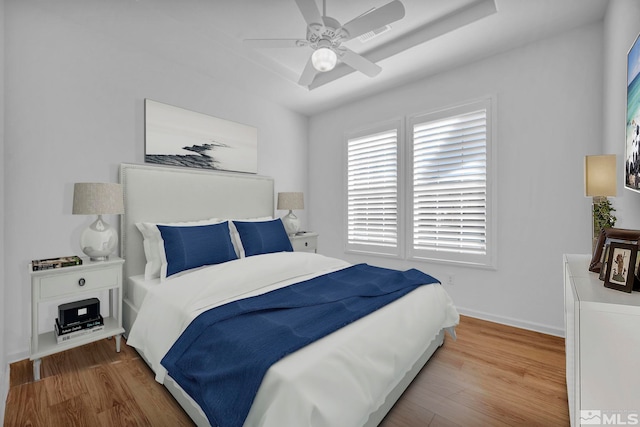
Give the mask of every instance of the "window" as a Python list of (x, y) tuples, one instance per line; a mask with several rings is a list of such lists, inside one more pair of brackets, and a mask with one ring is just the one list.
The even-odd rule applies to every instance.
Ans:
[(410, 247), (409, 252), (412, 257), (480, 265), (492, 265), (491, 254), (489, 246), (491, 226), (488, 219), (490, 209), (488, 197), (488, 141), (490, 137), (490, 105), (488, 100), (415, 117), (410, 120), (412, 141), (412, 205)]
[(492, 126), (492, 98), (487, 99), (435, 112), (407, 118), (407, 133), (403, 133), (402, 121), (380, 126), (347, 136), (347, 246), (347, 251), (364, 252), (399, 257), (405, 255), (409, 258), (495, 268), (495, 231), (493, 209), (495, 204), (493, 171)]
[(394, 124), (361, 134), (354, 134), (347, 138), (347, 249), (385, 254), (398, 254), (398, 147), (399, 125)]

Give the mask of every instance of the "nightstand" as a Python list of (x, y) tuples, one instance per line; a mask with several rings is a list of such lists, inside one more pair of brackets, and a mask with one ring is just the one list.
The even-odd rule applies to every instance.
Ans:
[(289, 236), (294, 251), (309, 252), (317, 252), (317, 245), (318, 233), (312, 232), (304, 232), (306, 233)]
[[(116, 336), (116, 351), (120, 353), (121, 334), (125, 333), (122, 324), (122, 272), (124, 260), (113, 256), (106, 261), (91, 261), (87, 258), (82, 258), (83, 265), (36, 271), (30, 271), (32, 292), (32, 306), (31, 345), (30, 358), (33, 362), (33, 368), (34, 380), (40, 380), (40, 368), (41, 358), (102, 339)], [(53, 324), (48, 332), (40, 333), (38, 320), (40, 304), (50, 302), (61, 303), (77, 301), (88, 298), (89, 293), (95, 293), (109, 290), (109, 316), (104, 318), (104, 329), (96, 332), (72, 338), (61, 343), (57, 342)]]

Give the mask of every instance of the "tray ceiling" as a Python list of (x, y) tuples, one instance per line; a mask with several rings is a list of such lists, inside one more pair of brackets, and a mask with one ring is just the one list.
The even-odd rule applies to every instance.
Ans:
[[(299, 86), (297, 81), (311, 52), (309, 48), (256, 49), (243, 45), (244, 38), (304, 38), (306, 33), (305, 22), (294, 0), (131, 0), (115, 1), (93, 0), (33, 0), (38, 6), (69, 24), (81, 27), (129, 50), (148, 53), (188, 67), (193, 70), (252, 92), (306, 115), (311, 115), (335, 106), (505, 51), (589, 23), (601, 21), (606, 10), (607, 0), (402, 0), (406, 11), (404, 19), (391, 24), (391, 30), (365, 43), (355, 39), (347, 42), (348, 47), (380, 65), (383, 71), (372, 79), (342, 64), (331, 71), (317, 76), (310, 88)], [(343, 24), (374, 7), (380, 7), (391, 0), (327, 0), (325, 13)], [(318, 1), (318, 7), (322, 12), (322, 2)]]

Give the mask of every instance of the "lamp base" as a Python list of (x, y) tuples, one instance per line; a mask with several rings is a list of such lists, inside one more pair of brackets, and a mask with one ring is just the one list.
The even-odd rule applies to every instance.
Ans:
[(288, 235), (293, 235), (300, 230), (300, 223), (298, 217), (293, 214), (292, 210), (289, 210), (289, 213), (285, 216), (281, 218), (286, 231)]
[(91, 261), (103, 261), (108, 260), (109, 255), (113, 253), (117, 246), (118, 240), (118, 236), (116, 230), (103, 220), (101, 215), (98, 215), (98, 218), (88, 227), (81, 233), (80, 244), (83, 252), (89, 257)]

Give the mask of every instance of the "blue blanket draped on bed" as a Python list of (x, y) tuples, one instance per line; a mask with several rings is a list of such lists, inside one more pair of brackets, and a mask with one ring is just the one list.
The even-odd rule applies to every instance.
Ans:
[(204, 312), (191, 323), (162, 360), (162, 364), (176, 381), (202, 408), (213, 426), (242, 426), (263, 378), (270, 366), (287, 355), (380, 308), (422, 285), (439, 282), (432, 277), (415, 269), (404, 272), (359, 264), (261, 295), (236, 301)]

